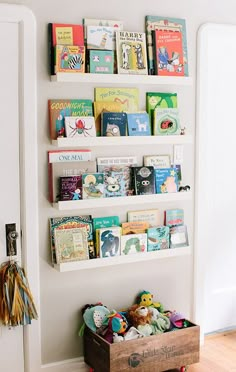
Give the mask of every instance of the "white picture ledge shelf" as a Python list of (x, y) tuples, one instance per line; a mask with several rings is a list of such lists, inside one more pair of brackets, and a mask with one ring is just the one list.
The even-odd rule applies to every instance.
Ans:
[(56, 140), (52, 140), (52, 144), (60, 148), (65, 147), (95, 147), (100, 146), (104, 147), (109, 146), (120, 146), (143, 145), (159, 145), (172, 144), (170, 145), (179, 144), (193, 144), (193, 135), (170, 135), (168, 136), (133, 136), (111, 137), (101, 137), (69, 138), (59, 138)]
[(76, 261), (59, 264), (54, 264), (54, 268), (58, 271), (61, 272), (78, 271), (76, 270), (92, 269), (101, 267), (112, 266), (122, 264), (126, 264), (131, 263), (140, 262), (157, 259), (161, 259), (182, 256), (191, 255), (191, 249), (188, 245), (187, 247), (183, 247), (163, 250), (152, 252), (140, 253), (129, 255), (123, 255), (114, 257), (100, 258), (88, 260), (80, 261)]
[(172, 202), (177, 201), (192, 200), (192, 194), (191, 190), (186, 192), (169, 193), (163, 194), (141, 195), (118, 197), (105, 198), (93, 199), (80, 200), (60, 201), (56, 203), (53, 203), (53, 207), (59, 210), (75, 210), (84, 209), (110, 207), (132, 205), (163, 202)]
[(51, 75), (51, 81), (56, 82), (84, 83), (88, 83), (97, 84), (95, 83), (104, 84), (108, 83), (115, 84), (133, 84), (162, 85), (192, 85), (193, 81), (192, 77), (185, 77), (177, 76), (177, 77), (149, 75), (142, 75), (120, 74), (104, 74), (82, 73), (57, 73), (57, 75)]

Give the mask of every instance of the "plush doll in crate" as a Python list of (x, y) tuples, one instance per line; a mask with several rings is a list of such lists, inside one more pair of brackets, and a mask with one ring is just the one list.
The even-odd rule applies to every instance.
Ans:
[(164, 311), (164, 306), (159, 302), (153, 302), (153, 295), (148, 291), (143, 291), (139, 293), (137, 297), (136, 303), (140, 306), (152, 307), (156, 308), (159, 312), (163, 313)]
[(106, 339), (109, 343), (113, 343), (114, 336), (118, 335), (123, 337), (128, 327), (128, 323), (127, 320), (123, 314), (115, 311), (116, 310), (112, 310), (109, 314), (107, 314), (103, 321), (103, 325), (106, 325), (107, 327), (103, 335), (104, 339)]

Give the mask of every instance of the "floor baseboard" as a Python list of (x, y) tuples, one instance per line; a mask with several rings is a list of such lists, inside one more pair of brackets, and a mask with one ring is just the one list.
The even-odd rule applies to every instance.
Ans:
[(44, 372), (88, 372), (89, 370), (88, 366), (85, 364), (84, 359), (83, 357), (80, 358), (72, 359), (54, 363), (46, 364), (42, 365), (41, 367), (41, 371)]

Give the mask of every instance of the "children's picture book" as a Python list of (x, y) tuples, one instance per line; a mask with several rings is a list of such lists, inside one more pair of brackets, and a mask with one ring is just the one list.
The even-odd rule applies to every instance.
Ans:
[(70, 138), (77, 137), (96, 137), (96, 134), (95, 121), (93, 116), (66, 116), (65, 119), (65, 129), (66, 137)]
[(117, 172), (115, 171), (110, 171), (105, 173), (104, 174), (104, 197), (115, 197), (126, 196), (126, 177), (124, 171)]
[(150, 126), (149, 115), (145, 112), (141, 113), (127, 113), (128, 134), (130, 136), (150, 136), (151, 134), (151, 128)]
[(60, 201), (77, 200), (81, 200), (82, 198), (82, 175), (76, 175), (74, 176), (68, 176), (60, 177), (59, 180)]
[(147, 49), (148, 67), (150, 75), (155, 74), (154, 57), (154, 53), (153, 46), (154, 48), (153, 36), (152, 32), (155, 30), (165, 30), (175, 32), (181, 32), (182, 34), (183, 53), (184, 71), (184, 75), (187, 76), (189, 75), (188, 68), (187, 42), (186, 29), (186, 23), (185, 19), (169, 17), (157, 16), (153, 16), (147, 15), (145, 18), (145, 27), (147, 43)]
[(145, 166), (152, 166), (156, 169), (157, 168), (170, 168), (171, 166), (171, 162), (170, 155), (168, 154), (164, 155), (145, 155), (143, 158), (144, 167)]
[(165, 249), (168, 249), (170, 244), (169, 243), (169, 227), (167, 226), (158, 226), (151, 228), (147, 229), (147, 250), (148, 252), (153, 251)]
[(123, 156), (119, 157), (99, 157), (95, 160), (97, 160), (97, 171), (99, 172), (103, 172), (105, 175), (110, 173), (111, 172), (122, 172), (124, 176), (125, 184), (125, 188), (126, 196), (131, 195), (131, 167), (137, 165), (137, 157), (135, 156)]
[(146, 42), (146, 37), (145, 33), (141, 32), (117, 31), (116, 34), (117, 65), (119, 75), (120, 74), (137, 74), (148, 75), (147, 61)]
[(107, 88), (109, 87), (104, 88), (96, 87), (94, 91), (95, 93), (95, 101), (109, 101), (118, 102), (120, 103), (122, 107), (122, 111), (127, 112), (138, 112), (139, 110), (139, 92), (138, 88), (131, 88), (115, 87)]
[(55, 73), (60, 72), (84, 73), (85, 71), (85, 47), (83, 46), (72, 46), (56, 45), (55, 48)]
[(181, 164), (171, 164), (171, 167), (176, 168), (177, 172), (178, 179), (179, 183), (179, 185), (182, 180), (182, 169)]
[(120, 221), (119, 216), (107, 216), (103, 217), (97, 217), (93, 218), (93, 224), (94, 230), (101, 228), (116, 226), (120, 226)]
[(114, 74), (114, 51), (106, 50), (90, 50), (89, 53), (89, 69), (90, 73)]
[(132, 222), (126, 222), (122, 223), (122, 235), (146, 233), (146, 232), (149, 227), (149, 223), (145, 221), (134, 221)]
[(88, 245), (87, 236), (87, 231), (86, 227), (79, 227), (81, 228), (57, 229), (54, 230), (55, 239), (56, 259), (57, 264), (74, 261), (86, 260), (89, 259)]
[(121, 231), (121, 227), (114, 226), (112, 227), (106, 228), (102, 228), (98, 229), (98, 243), (100, 254), (100, 258), (104, 258), (118, 256), (120, 255), (120, 247)]
[(70, 24), (52, 23), (48, 23), (48, 35), (49, 57), (49, 61), (50, 65), (49, 66), (50, 74), (54, 75), (55, 55), (54, 49), (56, 45), (65, 45), (84, 46), (84, 30), (83, 25), (79, 24)]
[(123, 112), (104, 112), (104, 110), (101, 114), (101, 136), (111, 137), (118, 136), (126, 136), (127, 134), (127, 114)]
[(153, 131), (153, 125), (154, 109), (158, 107), (163, 108), (177, 108), (177, 93), (173, 93), (153, 92), (146, 92), (146, 110), (149, 115), (151, 125)]
[(163, 108), (157, 107), (154, 109), (153, 128), (153, 134), (156, 135), (179, 135), (181, 130), (180, 125), (179, 116), (179, 112), (177, 108)]
[(178, 181), (177, 170), (174, 168), (162, 168), (158, 169), (158, 167), (155, 171), (156, 192), (157, 194), (164, 193), (173, 193), (178, 192), (178, 185), (179, 187)]
[(86, 227), (89, 253), (89, 258), (91, 259), (96, 257), (95, 249), (94, 245), (93, 236), (93, 228), (92, 219), (90, 215), (83, 215), (79, 216), (72, 216), (58, 217), (54, 217), (49, 219), (50, 236), (50, 240), (52, 259), (52, 264), (56, 263), (56, 257), (54, 233), (57, 230), (63, 230), (75, 228)]
[(157, 30), (156, 28), (153, 32), (154, 53), (155, 71), (155, 75), (166, 76), (184, 76), (183, 50), (182, 39), (182, 33), (179, 31)]
[(187, 226), (185, 225), (181, 225), (179, 226), (175, 226), (170, 228), (170, 248), (177, 248), (187, 246), (189, 245), (188, 237)]
[(148, 234), (145, 233), (141, 234), (136, 234), (122, 235), (121, 238), (121, 255), (125, 255), (136, 254), (140, 253), (147, 252), (147, 235)]
[(59, 183), (60, 177), (80, 175), (86, 172), (96, 172), (96, 161), (90, 161), (91, 157), (91, 150), (53, 150), (48, 152), (48, 177), (49, 197), (49, 201), (52, 203), (58, 201), (60, 198), (60, 190)]
[(99, 136), (101, 135), (101, 116), (102, 112), (121, 112), (122, 110), (122, 106), (121, 102), (107, 101), (94, 101), (94, 114), (96, 130), (96, 135)]
[(113, 226), (120, 226), (120, 221), (118, 216), (107, 216), (105, 217), (97, 217), (93, 218), (93, 219), (94, 239), (95, 243), (97, 257), (101, 256), (100, 255), (99, 248), (99, 243), (97, 243), (99, 240), (99, 229), (104, 228), (109, 228)]
[(65, 137), (65, 116), (93, 116), (93, 105), (92, 100), (88, 99), (49, 99), (48, 102), (49, 119), (50, 131), (50, 137), (53, 141), (59, 137)]
[(179, 208), (175, 208), (177, 209), (169, 209), (165, 210), (165, 225), (171, 227), (175, 226), (184, 225), (184, 210)]
[(113, 40), (114, 40), (115, 28), (107, 26), (94, 26), (90, 25), (88, 26), (87, 27), (87, 49), (111, 50), (115, 50), (115, 44)]
[(132, 172), (132, 180), (135, 194), (138, 195), (142, 195), (155, 194), (155, 171), (154, 167), (150, 166), (146, 167), (142, 166), (137, 166), (139, 167), (133, 167), (131, 168)]
[(83, 195), (83, 199), (95, 199), (104, 197), (104, 174), (102, 173), (86, 173), (82, 175), (82, 181), (83, 189), (82, 193)]
[(147, 222), (149, 225), (149, 227), (155, 227), (160, 225), (160, 211), (157, 209), (149, 209), (145, 210), (127, 211), (127, 216), (128, 222), (133, 222), (140, 221)]
[[(99, 26), (108, 27), (112, 27), (116, 30), (122, 30), (123, 28), (123, 21), (117, 20), (110, 20), (99, 19), (87, 18), (83, 18), (84, 32), (84, 38), (86, 42), (87, 36), (87, 26)], [(113, 36), (113, 40), (115, 43), (115, 33)]]

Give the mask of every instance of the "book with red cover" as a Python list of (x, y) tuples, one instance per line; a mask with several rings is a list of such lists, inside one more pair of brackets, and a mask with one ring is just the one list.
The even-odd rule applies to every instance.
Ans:
[(49, 57), (49, 66), (50, 74), (53, 75), (54, 73), (54, 49), (56, 45), (71, 45), (84, 46), (84, 32), (83, 25), (79, 24), (70, 24), (52, 23), (48, 23), (48, 35)]
[(154, 43), (154, 47), (155, 53), (154, 57), (155, 67), (155, 74), (162, 76), (184, 76), (183, 46), (182, 39), (182, 33), (179, 31), (159, 30), (157, 29), (153, 31)]

